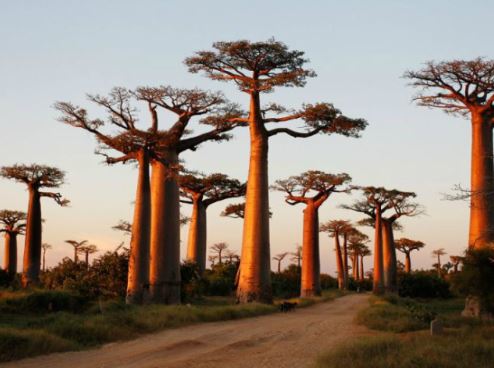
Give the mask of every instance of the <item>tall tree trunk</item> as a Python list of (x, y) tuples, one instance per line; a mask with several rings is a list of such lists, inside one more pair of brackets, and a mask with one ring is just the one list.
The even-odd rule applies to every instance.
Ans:
[(394, 241), (394, 236), (392, 226), (392, 222), (388, 220), (382, 219), (383, 243), (383, 260), (384, 282), (385, 290), (388, 292), (397, 292), (397, 266), (396, 253)]
[(43, 249), (42, 254), (42, 271), (45, 272), (46, 268), (46, 249)]
[(472, 113), (472, 120), (471, 174), (470, 220), (469, 241), (469, 247), (482, 248), (494, 240), (494, 194), (493, 171), (493, 148), (492, 125), (491, 119), (485, 117), (478, 113)]
[(352, 275), (353, 279), (357, 281), (358, 279), (359, 272), (358, 263), (358, 255), (355, 251), (352, 255)]
[(188, 260), (196, 263), (201, 274), (203, 273), (206, 267), (207, 233), (207, 209), (202, 200), (202, 198), (193, 199), (193, 208), (189, 228), (187, 255)]
[(4, 269), (11, 277), (17, 273), (17, 233), (13, 232), (7, 231), (4, 236), (5, 236), (5, 242), (4, 265)]
[(155, 303), (176, 304), (180, 303), (180, 252), (179, 189), (176, 178), (176, 168), (178, 164), (178, 155), (171, 151), (165, 161), (157, 160), (152, 160), (151, 197), (151, 226), (150, 249), (150, 300)]
[(411, 259), (410, 252), (406, 252), (408, 253), (405, 253), (405, 272), (410, 273), (411, 271)]
[(321, 296), (320, 271), (319, 240), (319, 232), (318, 209), (311, 200), (304, 209), (303, 222), (303, 235), (302, 258), (301, 283), (301, 297)]
[(335, 233), (335, 246), (336, 262), (337, 266), (338, 284), (338, 288), (343, 290), (344, 286), (344, 275), (343, 277), (344, 270), (340, 242), (338, 233)]
[(278, 268), (277, 266), (278, 274), (282, 273), (281, 272), (281, 260), (278, 260)]
[(344, 290), (348, 289), (348, 240), (348, 236), (345, 232), (343, 235), (343, 264), (344, 272), (343, 276)]
[(37, 187), (29, 186), (29, 201), (25, 234), (25, 242), (23, 264), (22, 284), (24, 288), (38, 283), (39, 277), (41, 256), (42, 228), (40, 195)]
[(383, 271), (383, 254), (382, 227), (381, 210), (380, 206), (377, 206), (376, 209), (375, 228), (374, 247), (374, 260), (373, 283), (373, 294), (381, 294), (384, 292)]
[(130, 253), (128, 269), (128, 279), (126, 297), (126, 304), (141, 304), (147, 297), (147, 293), (149, 286), (150, 239), (151, 203), (150, 177), (149, 174), (149, 154), (146, 149), (142, 149), (138, 154), (138, 177), (134, 210), (130, 247)]
[(441, 267), (440, 256), (438, 253), (437, 259), (438, 257), (437, 262), (437, 271), (439, 278), (441, 275), (441, 271), (440, 273)]
[(364, 258), (361, 254), (360, 259), (360, 275), (359, 279), (362, 281), (363, 281), (365, 276), (364, 273), (364, 265), (363, 260)]
[(251, 94), (249, 130), (250, 128), (250, 155), (248, 179), (247, 184), (241, 260), (239, 283), (237, 290), (237, 300), (242, 303), (253, 302), (272, 303), (272, 295), (270, 269), (269, 211), (268, 168), (268, 135), (261, 119), (259, 92)]
[(85, 252), (85, 261), (86, 267), (88, 270), (89, 266), (89, 252)]
[(78, 261), (78, 247), (76, 246), (74, 246), (74, 263), (77, 263)]

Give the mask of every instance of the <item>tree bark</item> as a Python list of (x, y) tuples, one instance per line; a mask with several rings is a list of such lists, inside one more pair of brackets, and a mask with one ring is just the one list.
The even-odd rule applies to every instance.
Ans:
[(382, 249), (383, 251), (382, 231), (381, 208), (377, 205), (376, 210), (375, 226), (374, 249), (374, 261), (373, 284), (373, 294), (381, 294), (384, 292), (383, 271), (383, 256)]
[(359, 276), (360, 281), (363, 281), (365, 276), (364, 273), (364, 265), (363, 261), (364, 257), (362, 256), (360, 256), (360, 278)]
[(352, 256), (352, 275), (353, 279), (357, 281), (358, 279), (359, 274), (358, 259), (358, 254), (356, 253), (355, 252)]
[(387, 292), (397, 292), (397, 268), (396, 253), (394, 241), (394, 236), (392, 226), (392, 222), (388, 220), (382, 219), (383, 248), (383, 260), (384, 282), (384, 287)]
[(481, 248), (487, 245), (494, 240), (494, 193), (493, 170), (493, 148), (492, 125), (491, 119), (483, 116), (475, 111), (472, 115), (472, 136), (471, 159), (471, 181), (470, 214), (469, 247)]
[(196, 263), (201, 274), (203, 273), (206, 267), (207, 239), (207, 209), (202, 200), (202, 198), (195, 198), (193, 201), (193, 208), (189, 228), (189, 232), (187, 254), (187, 258), (188, 260)]
[(344, 287), (344, 278), (343, 274), (344, 272), (342, 256), (340, 242), (338, 233), (335, 233), (335, 246), (336, 262), (337, 266), (338, 284), (338, 288), (342, 290)]
[(411, 271), (411, 259), (410, 252), (406, 252), (408, 253), (405, 253), (405, 272), (410, 273)]
[(272, 303), (272, 295), (270, 269), (269, 211), (268, 156), (268, 135), (261, 118), (259, 96), (258, 91), (251, 94), (249, 130), (250, 134), (250, 155), (248, 179), (247, 184), (241, 260), (239, 283), (237, 290), (237, 299), (239, 303), (255, 302)]
[(180, 303), (180, 254), (179, 189), (176, 179), (175, 168), (178, 163), (178, 155), (174, 152), (169, 152), (165, 160), (153, 160), (151, 165), (152, 169), (151, 188), (151, 226), (150, 249), (150, 301), (155, 303), (176, 304)]
[(42, 252), (42, 271), (45, 272), (46, 268), (46, 249), (43, 249)]
[(149, 153), (145, 148), (137, 153), (138, 167), (138, 178), (132, 225), (129, 262), (128, 269), (128, 280), (126, 296), (126, 304), (142, 304), (147, 297), (146, 294), (149, 288), (150, 239), (151, 203), (151, 195), (149, 169)]
[(347, 247), (348, 243), (348, 236), (345, 232), (343, 235), (343, 264), (344, 272), (343, 276), (344, 290), (348, 289), (348, 251)]
[(4, 237), (5, 235), (5, 242), (4, 265), (4, 269), (11, 277), (17, 273), (17, 233), (9, 231), (6, 231)]
[(36, 284), (39, 282), (39, 278), (41, 255), (42, 231), (42, 225), (40, 195), (38, 188), (31, 185), (29, 187), (29, 201), (25, 234), (25, 242), (23, 263), (22, 286), (25, 288)]
[(304, 210), (303, 223), (303, 235), (302, 258), (301, 283), (301, 297), (321, 296), (320, 271), (319, 240), (319, 232), (318, 209), (316, 205), (310, 200)]

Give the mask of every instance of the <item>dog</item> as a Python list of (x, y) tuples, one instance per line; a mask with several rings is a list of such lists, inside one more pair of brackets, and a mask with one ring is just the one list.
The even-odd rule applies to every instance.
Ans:
[(294, 302), (283, 301), (280, 305), (280, 311), (286, 313), (290, 311), (293, 311), (297, 305), (297, 304), (298, 303)]

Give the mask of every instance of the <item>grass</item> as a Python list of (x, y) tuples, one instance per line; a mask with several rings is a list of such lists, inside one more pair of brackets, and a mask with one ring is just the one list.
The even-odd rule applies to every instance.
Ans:
[[(372, 329), (386, 332), (370, 337), (357, 338), (353, 341), (344, 343), (332, 351), (319, 356), (314, 368), (328, 368), (346, 366), (354, 368), (394, 367), (405, 368), (430, 368), (435, 367), (448, 368), (473, 367), (478, 368), (491, 367), (494, 359), (494, 323), (461, 317), (460, 313), (464, 305), (464, 299), (452, 299), (416, 300), (393, 297), (380, 298), (372, 297), (368, 308), (358, 314), (355, 321)], [(430, 317), (437, 316), (443, 323), (445, 328), (444, 333), (438, 336), (431, 336), (428, 330)]]
[[(195, 304), (178, 305), (174, 306), (159, 305), (127, 306), (123, 302), (111, 301), (88, 305), (76, 295), (68, 293), (39, 291), (41, 292), (2, 294), (0, 301), (0, 361), (14, 360), (49, 353), (84, 349), (110, 342), (128, 340), (147, 333), (203, 322), (230, 320), (258, 316), (276, 312), (281, 301), (276, 301), (274, 305), (256, 304), (234, 304), (234, 299), (230, 297), (208, 297)], [(336, 290), (323, 292), (323, 297), (290, 299), (297, 302), (299, 307), (305, 307), (319, 302), (328, 301), (344, 294)]]

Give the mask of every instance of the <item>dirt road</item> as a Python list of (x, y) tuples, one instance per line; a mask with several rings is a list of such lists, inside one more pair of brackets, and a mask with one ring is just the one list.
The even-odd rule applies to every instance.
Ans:
[(285, 314), (280, 313), (253, 318), (231, 321), (199, 324), (148, 335), (129, 342), (112, 343), (95, 350), (54, 354), (0, 365), (1, 367), (24, 368), (147, 368), (205, 368), (209, 367), (248, 368), (264, 368), (307, 367), (311, 365), (318, 354), (331, 348), (341, 341), (356, 336), (368, 333), (364, 327), (355, 325), (352, 321), (356, 313), (367, 305), (367, 295), (350, 295), (332, 301), (301, 309)]

